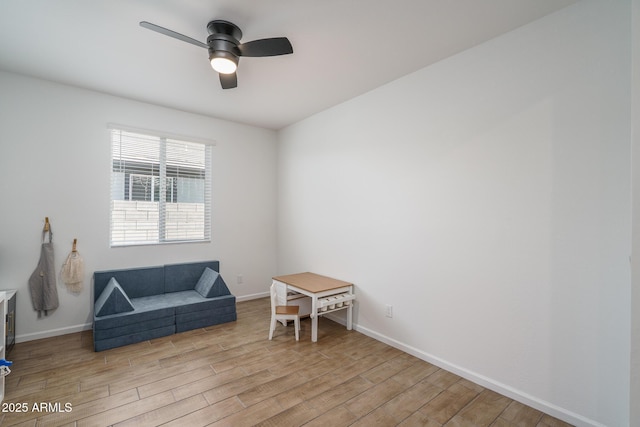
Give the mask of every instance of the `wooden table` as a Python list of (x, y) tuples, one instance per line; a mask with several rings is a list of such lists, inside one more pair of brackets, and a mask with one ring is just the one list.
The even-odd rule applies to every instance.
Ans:
[(343, 281), (320, 275), (308, 272), (302, 273), (273, 277), (274, 282), (278, 282), (284, 284), (287, 289), (309, 296), (312, 300), (312, 304), (310, 316), (312, 320), (312, 334), (311, 338), (312, 342), (317, 342), (317, 338), (318, 316), (340, 310), (347, 309), (347, 329), (352, 330), (353, 304), (355, 297), (353, 290), (353, 284)]

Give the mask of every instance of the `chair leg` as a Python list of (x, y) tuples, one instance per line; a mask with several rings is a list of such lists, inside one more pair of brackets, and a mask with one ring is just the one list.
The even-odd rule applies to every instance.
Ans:
[(301, 318), (297, 317), (294, 320), (294, 324), (296, 341), (299, 341), (300, 320), (300, 319)]
[(271, 318), (269, 336), (269, 340), (272, 340), (274, 331), (276, 326), (276, 321), (275, 317), (273, 317)]

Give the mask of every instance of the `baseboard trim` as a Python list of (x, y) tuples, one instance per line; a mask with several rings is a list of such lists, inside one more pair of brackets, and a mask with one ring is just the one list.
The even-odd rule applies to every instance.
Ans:
[(75, 325), (68, 327), (55, 329), (39, 332), (24, 334), (16, 335), (16, 343), (24, 342), (57, 336), (73, 333), (79, 332), (92, 329), (92, 323), (87, 323), (85, 324)]
[(267, 297), (269, 296), (269, 292), (264, 292), (260, 293), (252, 294), (236, 297), (236, 301), (240, 302), (245, 301), (262, 298)]
[[(482, 386), (561, 420), (579, 427), (607, 427), (602, 424), (538, 398), (535, 397), (509, 386), (469, 370), (427, 353), (372, 330), (354, 323), (353, 327), (356, 331), (396, 348), (466, 379)], [(336, 316), (326, 316), (332, 320), (344, 325), (346, 321)]]

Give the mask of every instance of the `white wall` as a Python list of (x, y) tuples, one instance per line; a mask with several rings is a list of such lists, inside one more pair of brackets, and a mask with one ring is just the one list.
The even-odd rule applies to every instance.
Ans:
[[(633, 73), (632, 80), (632, 153), (633, 189), (632, 196), (633, 204), (632, 261), (632, 288), (631, 309), (632, 313), (631, 332), (631, 375), (630, 402), (640, 402), (640, 73), (636, 72), (640, 69), (640, 0), (632, 0), (632, 7), (632, 69), (637, 70)], [(640, 405), (631, 405), (630, 425), (635, 426), (640, 425)]]
[[(309, 270), (356, 283), (357, 289), (356, 328), (578, 425), (629, 425), (630, 283), (630, 1), (586, 0), (550, 16), (286, 128), (279, 133), (278, 274)], [(384, 304), (393, 304), (394, 318), (384, 317)]]
[[(0, 73), (0, 204), (0, 289), (17, 288), (17, 340), (22, 341), (81, 330), (92, 326), (91, 274), (99, 270), (215, 259), (220, 260), (222, 274), (234, 294), (240, 298), (263, 292), (276, 270), (275, 250), (276, 132), (173, 110), (7, 73)], [(212, 243), (116, 248), (109, 248), (110, 144), (107, 123), (115, 123), (217, 141), (213, 151), (213, 202)], [(73, 238), (78, 238), (78, 249), (85, 261), (86, 277), (84, 291), (78, 295), (68, 293), (61, 280), (58, 284), (60, 308), (39, 320), (31, 305), (27, 281), (39, 259), (41, 234), (45, 216), (50, 218), (53, 227), (57, 272), (70, 251)], [(238, 274), (243, 275), (244, 284), (237, 285)]]

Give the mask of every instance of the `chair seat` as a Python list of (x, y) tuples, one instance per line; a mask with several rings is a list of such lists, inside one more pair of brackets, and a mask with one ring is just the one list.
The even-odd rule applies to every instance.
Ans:
[(290, 306), (276, 306), (276, 314), (279, 315), (298, 315), (300, 307), (296, 305), (292, 305)]

